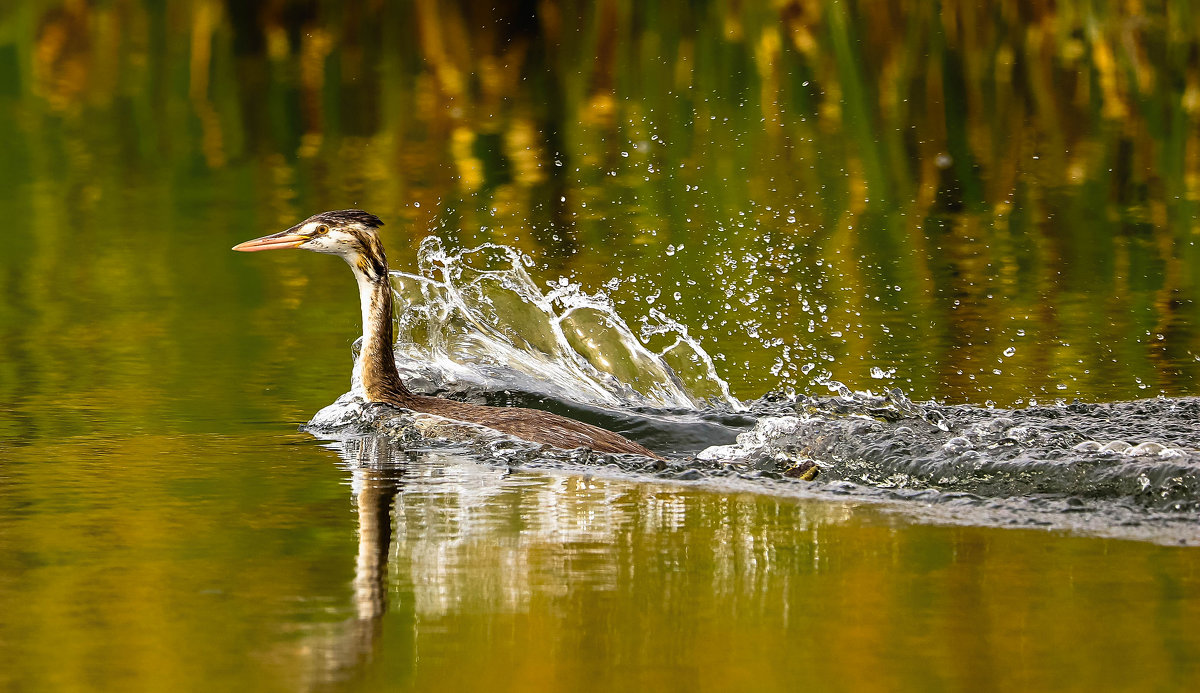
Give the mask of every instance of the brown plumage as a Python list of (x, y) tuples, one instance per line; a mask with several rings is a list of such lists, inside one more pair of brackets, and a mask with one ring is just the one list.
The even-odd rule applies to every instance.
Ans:
[(363, 319), (363, 341), (359, 360), (356, 364), (367, 400), (485, 426), (522, 439), (565, 449), (584, 447), (600, 452), (631, 453), (659, 459), (663, 459), (641, 445), (608, 430), (545, 411), (512, 407), (494, 407), (414, 394), (408, 390), (398, 375), (393, 354), (393, 298), (386, 257), (376, 229), (384, 223), (375, 216), (358, 210), (343, 210), (318, 214), (283, 232), (238, 244), (234, 250), (251, 251), (284, 248), (299, 248), (342, 256), (350, 266), (358, 282)]

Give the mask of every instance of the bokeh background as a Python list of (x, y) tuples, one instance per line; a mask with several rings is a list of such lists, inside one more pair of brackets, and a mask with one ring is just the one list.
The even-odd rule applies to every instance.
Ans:
[[(1197, 393), (1200, 361), (1196, 295), (1200, 231), (1200, 21), (1186, 3), (634, 2), (422, 2), (23, 0), (0, 7), (0, 202), (7, 217), (0, 349), (5, 390), (102, 386), (141, 399), (171, 400), (196, 367), (212, 371), (190, 413), (246, 395), (234, 374), (267, 367), (272, 377), (303, 370), (278, 396), (309, 411), (345, 386), (345, 345), (358, 320), (344, 270), (309, 258), (272, 258), (270, 268), (226, 252), (233, 242), (281, 229), (321, 209), (359, 206), (383, 216), (394, 268), (410, 268), (421, 237), (435, 232), (455, 248), (490, 240), (529, 252), (542, 283), (565, 277), (613, 297), (633, 326), (655, 307), (688, 326), (742, 399), (782, 387), (811, 392), (828, 376), (859, 388), (902, 387), (914, 397), (1006, 405), (1057, 399), (1105, 400)], [(89, 377), (74, 377), (42, 345), (66, 333), (87, 344)]]
[(412, 269), (421, 238), (435, 233), (452, 249), (493, 241), (527, 252), (540, 285), (565, 279), (609, 296), (635, 329), (655, 309), (687, 326), (740, 399), (786, 388), (823, 395), (826, 377), (859, 389), (901, 387), (915, 399), (1004, 405), (1200, 394), (1200, 9), (1185, 1), (800, 0), (437, 2), (433, 0), (0, 0), (0, 689), (9, 690), (1080, 690), (1191, 690), (1199, 676), (1200, 566), (1195, 549), (999, 525), (1015, 520), (950, 520), (847, 499), (806, 500), (731, 489), (526, 471), (447, 453), (325, 449), (294, 427), (349, 388), (350, 344), (359, 333), (356, 291), (343, 264), (311, 253), (233, 254), (234, 243), (286, 228), (317, 211), (358, 206), (382, 216), (393, 269)]

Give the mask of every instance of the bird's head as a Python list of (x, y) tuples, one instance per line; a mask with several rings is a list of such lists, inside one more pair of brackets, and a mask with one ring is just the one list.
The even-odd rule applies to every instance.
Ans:
[(377, 279), (387, 275), (387, 263), (377, 230), (384, 223), (377, 217), (361, 210), (340, 210), (319, 213), (284, 231), (244, 242), (234, 246), (233, 250), (246, 252), (290, 248), (296, 248), (340, 256), (352, 266), (370, 278)]

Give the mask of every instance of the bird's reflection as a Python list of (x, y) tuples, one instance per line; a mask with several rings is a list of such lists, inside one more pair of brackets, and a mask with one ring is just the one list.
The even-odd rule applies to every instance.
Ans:
[(318, 690), (351, 678), (375, 657), (383, 631), (383, 618), (388, 609), (388, 560), (393, 531), (394, 503), (410, 460), (408, 454), (383, 435), (341, 442), (338, 452), (350, 471), (353, 499), (358, 514), (358, 548), (353, 585), (354, 616), (324, 634), (323, 642), (314, 648), (321, 652), (313, 682)]
[(377, 622), (386, 609), (386, 590), (387, 562), (392, 533), (392, 508), (404, 470), (402, 451), (390, 445), (386, 438), (380, 436), (347, 443), (346, 456), (356, 464), (351, 470), (354, 496), (358, 514), (359, 547), (355, 572), (354, 589), (358, 622)]
[[(523, 642), (560, 642), (588, 632), (595, 638), (616, 638), (624, 623), (596, 617), (596, 603), (637, 614), (647, 599), (683, 600), (666, 611), (677, 614), (699, 589), (711, 598), (743, 602), (744, 609), (762, 609), (786, 590), (791, 575), (815, 570), (820, 560), (818, 527), (844, 524), (855, 511), (842, 503), (805, 504), (753, 494), (728, 495), (691, 488), (532, 469), (519, 471), (449, 449), (405, 450), (400, 444), (380, 435), (334, 444), (350, 479), (358, 526), (358, 544), (351, 601), (334, 607), (349, 613), (342, 621), (319, 627), (304, 643), (303, 659), (309, 663), (307, 689), (373, 689), (385, 671), (389, 686), (402, 679), (456, 671), (457, 653), (464, 648), (494, 654), (498, 661), (519, 651)], [(509, 623), (506, 640), (492, 627), (495, 622)], [(682, 566), (708, 566), (699, 574)], [(792, 548), (779, 550), (779, 536)], [(531, 620), (520, 615), (542, 614)]]

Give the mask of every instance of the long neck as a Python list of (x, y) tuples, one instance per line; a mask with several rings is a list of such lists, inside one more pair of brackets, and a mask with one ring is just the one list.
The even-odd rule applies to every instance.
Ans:
[(360, 354), (355, 366), (356, 381), (360, 382), (367, 401), (382, 402), (405, 406), (412, 396), (399, 377), (394, 359), (393, 344), (393, 296), (387, 270), (386, 259), (372, 265), (365, 263), (351, 263), (358, 284), (363, 323), (363, 338)]

